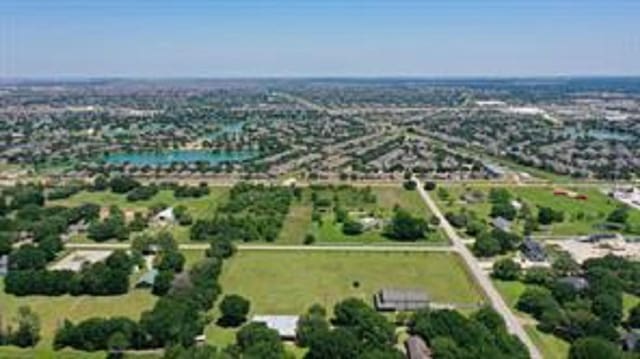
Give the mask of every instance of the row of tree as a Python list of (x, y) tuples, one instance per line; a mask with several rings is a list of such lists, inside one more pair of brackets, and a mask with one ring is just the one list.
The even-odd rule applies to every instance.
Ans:
[(127, 293), (129, 287), (129, 277), (134, 264), (132, 258), (125, 252), (121, 250), (114, 251), (104, 262), (99, 262), (83, 266), (80, 271), (76, 272), (69, 270), (49, 270), (45, 269), (46, 261), (38, 253), (38, 249), (29, 245), (22, 247), (12, 254), (12, 258), (21, 258), (16, 262), (11, 262), (12, 268), (4, 279), (5, 287), (5, 292), (19, 296), (30, 295), (60, 295), (65, 294), (80, 295), (84, 294), (95, 295), (114, 295)]

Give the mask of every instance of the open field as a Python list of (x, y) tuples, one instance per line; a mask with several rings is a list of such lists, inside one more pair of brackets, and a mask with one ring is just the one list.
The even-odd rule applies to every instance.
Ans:
[[(617, 201), (609, 197), (596, 188), (581, 188), (577, 189), (565, 188), (587, 196), (587, 200), (579, 200), (562, 196), (557, 196), (553, 194), (554, 187), (503, 186), (512, 193), (514, 199), (528, 204), (535, 214), (538, 206), (544, 206), (563, 211), (566, 219), (560, 223), (555, 223), (547, 228), (541, 228), (538, 234), (542, 234), (559, 236), (584, 235), (596, 232), (601, 232), (604, 230), (596, 228), (597, 225), (603, 223), (611, 212), (621, 204)], [(463, 208), (475, 212), (480, 218), (489, 219), (491, 205), (486, 198), (491, 187), (453, 185), (444, 187), (449, 194), (449, 198), (444, 200), (438, 196), (434, 195), (444, 212), (451, 211), (457, 212)], [(478, 191), (484, 194), (485, 200), (478, 203), (467, 203), (461, 200), (461, 196), (467, 191)], [(640, 211), (632, 209), (629, 213), (629, 223), (640, 223)], [(523, 223), (516, 221), (516, 229), (521, 232)]]
[(126, 200), (126, 195), (105, 191), (96, 192), (82, 191), (66, 199), (61, 200), (49, 201), (47, 205), (76, 206), (86, 203), (94, 203), (106, 207), (116, 205), (125, 211), (145, 211), (152, 206), (161, 203), (171, 206), (183, 205), (187, 207), (188, 211), (194, 219), (211, 217), (215, 212), (217, 206), (225, 201), (228, 194), (228, 188), (224, 187), (210, 187), (210, 195), (199, 198), (176, 198), (171, 190), (161, 190), (155, 196), (148, 200), (131, 202)]
[[(479, 290), (471, 280), (457, 255), (452, 253), (370, 252), (327, 252), (241, 251), (226, 263), (221, 278), (221, 284), (226, 294), (237, 293), (252, 299), (252, 313), (275, 314), (300, 314), (312, 304), (317, 302), (330, 309), (338, 301), (350, 297), (358, 297), (370, 303), (374, 293), (383, 287), (402, 288), (418, 288), (426, 290), (433, 300), (439, 302), (477, 303), (483, 299)], [(358, 282), (359, 286), (355, 287), (353, 282)]]
[[(476, 304), (483, 300), (480, 290), (470, 278), (460, 258), (455, 253), (413, 252), (330, 252), (259, 251), (241, 250), (225, 264), (221, 278), (221, 285), (225, 294), (239, 294), (251, 300), (251, 314), (302, 314), (311, 304), (318, 303), (331, 310), (338, 301), (351, 297), (357, 297), (371, 303), (373, 294), (382, 288), (423, 288), (434, 301)], [(206, 331), (208, 341), (213, 344), (232, 343), (236, 330), (221, 328), (213, 324)], [(353, 282), (358, 282), (359, 286), (355, 287)]]
[(14, 316), (20, 306), (28, 305), (39, 315), (41, 322), (41, 334), (42, 338), (36, 349), (45, 351), (51, 348), (52, 343), (56, 328), (66, 319), (73, 321), (80, 321), (95, 316), (105, 317), (116, 316), (124, 316), (137, 319), (143, 311), (151, 308), (156, 299), (148, 290), (131, 289), (128, 294), (116, 296), (73, 296), (67, 295), (54, 297), (50, 296), (34, 296), (18, 297), (4, 293), (4, 282), (0, 280), (0, 314), (6, 321)]

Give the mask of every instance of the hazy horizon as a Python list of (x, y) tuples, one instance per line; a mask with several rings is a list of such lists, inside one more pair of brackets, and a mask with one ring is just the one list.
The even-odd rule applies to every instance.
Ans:
[(61, 0), (54, 3), (41, 0), (5, 0), (0, 5), (0, 79), (103, 79), (124, 78), (147, 79), (253, 79), (276, 78), (545, 78), (572, 77), (640, 77), (640, 3), (627, 0), (600, 1), (592, 0), (511, 0), (413, 1), (409, 0), (295, 1), (266, 1), (142, 0), (131, 4), (123, 0), (98, 0), (87, 3), (76, 0)]

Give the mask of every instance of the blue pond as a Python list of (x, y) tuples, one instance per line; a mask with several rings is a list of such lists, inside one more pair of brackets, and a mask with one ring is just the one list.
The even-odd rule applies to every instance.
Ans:
[(143, 152), (117, 153), (111, 154), (105, 157), (106, 163), (121, 164), (127, 163), (140, 166), (145, 165), (167, 165), (176, 162), (183, 163), (206, 162), (214, 165), (224, 162), (237, 162), (247, 160), (256, 156), (258, 152), (252, 151), (216, 151), (194, 150), (171, 150), (173, 151), (153, 152)]
[(572, 127), (565, 129), (565, 133), (573, 138), (582, 137), (588, 137), (593, 138), (599, 140), (605, 140), (628, 141), (632, 141), (636, 138), (632, 134), (618, 131), (614, 131), (601, 129), (595, 129), (583, 130)]

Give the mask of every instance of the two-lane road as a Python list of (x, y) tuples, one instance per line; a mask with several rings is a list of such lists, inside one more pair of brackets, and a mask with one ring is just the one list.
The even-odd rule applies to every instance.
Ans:
[(471, 273), (476, 281), (480, 286), (494, 307), (503, 317), (509, 331), (517, 336), (527, 347), (532, 359), (542, 359), (542, 355), (531, 340), (518, 319), (509, 308), (488, 277), (484, 272), (476, 259), (452, 226), (451, 226), (435, 203), (424, 189), (422, 183), (416, 178), (414, 178), (417, 184), (417, 189), (421, 196), (433, 215), (440, 219), (441, 226), (452, 243), (454, 250), (459, 253), (469, 268)]

